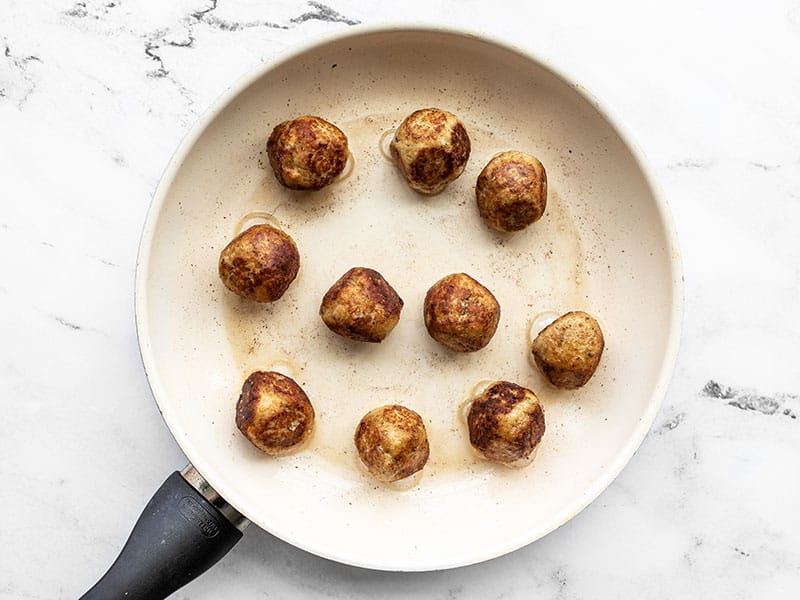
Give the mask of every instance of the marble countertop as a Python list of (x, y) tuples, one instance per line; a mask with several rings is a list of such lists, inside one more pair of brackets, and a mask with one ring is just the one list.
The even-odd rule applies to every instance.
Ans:
[(360, 23), (424, 21), (485, 31), (547, 57), (586, 86), (622, 116), (649, 157), (673, 211), (682, 246), (686, 285), (684, 336), (674, 378), (651, 433), (617, 480), (585, 511), (541, 541), (488, 563), (444, 572), (395, 575), (347, 567), (309, 555), (253, 527), (238, 546), (210, 572), (175, 594), (175, 598), (584, 598), (796, 598), (800, 587), (800, 366), (800, 108), (800, 4), (796, 0), (765, 3), (623, 1), (618, 3), (431, 1), (410, 0), (390, 6), (346, 0), (268, 2), (253, 0), (104, 0), (32, 2), (6, 0), (0, 4), (0, 394), (4, 414), (0, 431), (0, 558), (0, 599), (76, 598), (108, 567), (146, 501), (168, 473), (186, 462), (152, 400), (138, 354), (132, 300), (138, 238), (151, 196), (170, 154), (199, 115), (238, 76), (293, 44)]

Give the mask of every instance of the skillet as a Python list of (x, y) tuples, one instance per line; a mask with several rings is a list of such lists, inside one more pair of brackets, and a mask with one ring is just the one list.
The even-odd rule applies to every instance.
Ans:
[[(554, 530), (589, 504), (619, 473), (645, 437), (665, 392), (678, 350), (683, 299), (680, 261), (671, 217), (640, 152), (597, 99), (540, 59), (480, 35), (442, 29), (361, 27), (296, 48), (239, 81), (210, 108), (182, 143), (162, 176), (144, 227), (136, 273), (136, 320), (143, 365), (160, 412), (191, 464), (181, 473), (173, 473), (147, 506), (116, 563), (84, 598), (162, 598), (207, 569), (235, 544), (248, 521), (301, 548), (346, 564), (384, 570), (423, 571), (473, 564), (513, 551)], [(548, 428), (534, 464), (522, 470), (499, 468), (477, 458), (468, 444), (462, 406), (482, 381), (508, 379), (535, 390), (544, 405)], [(410, 190), (384, 154), (392, 130), (414, 109), (435, 105), (457, 114), (469, 130), (473, 150), (465, 173), (440, 195), (425, 198)], [(298, 380), (318, 412), (314, 436), (301, 452), (275, 460), (260, 454), (236, 431), (235, 404), (243, 379), (255, 369), (279, 370)], [(278, 122), (303, 114), (319, 114), (347, 133), (352, 154), (349, 175), (318, 193), (290, 192), (276, 183), (264, 155), (265, 138)], [(301, 256), (300, 274), (283, 299), (271, 305), (254, 305), (227, 292), (215, 273), (219, 251), (242, 228), (263, 220), (279, 224), (296, 240)], [(476, 214), (473, 182), (492, 155), (513, 148), (535, 153), (548, 170), (549, 198), (545, 217), (522, 234), (493, 234)], [(398, 487), (378, 484), (359, 468), (352, 444), (354, 426), (367, 410), (388, 403), (401, 403), (423, 414), (431, 443), (431, 458), (421, 477)], [(422, 304), (427, 288), (444, 274), (467, 271), (493, 291), (502, 306), (501, 324), (491, 344), (479, 353), (454, 356), (429, 339), (422, 323)], [(359, 345), (330, 334), (317, 315), (321, 296), (342, 273), (356, 265), (380, 270), (406, 302), (400, 323), (382, 345)], [(584, 309), (599, 318), (608, 344), (596, 376), (580, 391), (560, 391), (550, 387), (528, 360), (530, 338), (556, 315)]]

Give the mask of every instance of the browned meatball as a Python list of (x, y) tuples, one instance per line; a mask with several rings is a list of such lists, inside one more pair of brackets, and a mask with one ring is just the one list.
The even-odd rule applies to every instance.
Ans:
[(491, 227), (499, 231), (510, 232), (521, 230), (538, 220), (545, 211), (547, 196), (547, 181), (545, 169), (536, 157), (522, 152), (508, 151), (495, 156), (486, 166), (479, 175), (476, 187), (476, 196), (479, 213)]
[(470, 154), (470, 140), (465, 128), (456, 116), (446, 111), (435, 108), (429, 108), (416, 111), (407, 117), (398, 128), (390, 145), (392, 156), (412, 188), (426, 194), (435, 194), (443, 190), (446, 185), (460, 176), (464, 169)]
[(267, 454), (274, 455), (286, 454), (309, 437), (312, 432), (315, 414), (312, 406), (306, 394), (294, 380), (277, 372), (256, 371), (245, 380), (237, 405), (236, 416), (236, 426), (252, 444)]
[(471, 444), (489, 460), (509, 465), (529, 460), (545, 432), (545, 424), (544, 413), (538, 398), (532, 391), (513, 383), (499, 380), (487, 388), (472, 404), (468, 414), (469, 435)]
[(398, 322), (404, 302), (379, 272), (368, 268), (357, 267), (349, 270), (330, 288), (323, 298), (320, 310), (322, 319), (329, 329), (342, 336), (358, 341), (379, 343), (388, 335)]
[(221, 252), (218, 267), (219, 276), (227, 288), (242, 297), (259, 302), (273, 302), (281, 298), (297, 275), (299, 268), (299, 252), (292, 238), (284, 232), (270, 225), (263, 224), (252, 226), (233, 239)]
[(426, 294), (424, 305), (424, 321), (429, 334), (437, 341), (454, 351), (461, 352), (473, 352), (481, 349), (489, 343), (497, 328), (500, 316), (500, 306), (493, 294), (485, 287), (468, 275), (461, 273), (446, 276), (433, 285)]
[(271, 166), (279, 182), (289, 188), (297, 190), (318, 190), (330, 184), (344, 169), (348, 156), (348, 139), (338, 127), (316, 116), (302, 116), (292, 120), (282, 122), (274, 128), (267, 142), (267, 150)]
[(371, 474), (377, 479), (384, 482), (393, 482), (410, 476), (423, 468), (429, 457), (429, 446), (425, 426), (419, 414), (400, 405), (389, 405), (374, 409), (363, 417), (355, 431), (354, 442), (361, 460)]
[(536, 364), (551, 383), (558, 388), (567, 389), (579, 388), (588, 382), (596, 370), (604, 349), (604, 337), (599, 325), (592, 316), (584, 312), (578, 311), (564, 314), (540, 332), (532, 344), (532, 353)]

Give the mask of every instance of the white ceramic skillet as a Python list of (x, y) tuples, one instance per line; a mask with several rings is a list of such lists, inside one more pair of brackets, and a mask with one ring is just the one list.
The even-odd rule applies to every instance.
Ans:
[[(554, 68), (529, 54), (477, 35), (439, 29), (359, 29), (305, 45), (259, 68), (217, 100), (176, 152), (158, 187), (143, 232), (136, 280), (137, 331), (150, 386), (167, 424), (195, 469), (186, 476), (221, 507), (223, 498), (244, 517), (286, 541), (323, 557), (372, 569), (422, 571), (472, 564), (512, 551), (541, 537), (576, 515), (615, 478), (641, 443), (664, 396), (679, 344), (682, 308), (681, 268), (672, 220), (640, 153), (594, 98)], [(535, 390), (545, 407), (547, 429), (534, 464), (512, 471), (483, 461), (470, 450), (462, 408), (479, 382), (504, 378)], [(384, 154), (388, 133), (415, 109), (436, 106), (459, 115), (473, 141), (465, 173), (438, 196), (423, 197), (410, 189)], [(318, 416), (311, 442), (291, 457), (271, 458), (260, 453), (237, 432), (233, 416), (242, 381), (253, 369), (274, 369), (293, 376), (309, 395)], [(336, 123), (348, 136), (353, 159), (351, 173), (322, 192), (298, 193), (282, 188), (272, 175), (264, 154), (265, 140), (275, 124), (303, 114), (316, 114)], [(243, 227), (264, 218), (278, 222), (297, 242), (301, 257), (300, 275), (280, 301), (266, 306), (244, 301), (225, 289), (216, 275), (219, 251)], [(357, 464), (351, 437), (361, 415), (384, 403), (402, 403), (423, 415), (431, 443), (431, 458), (421, 477), (401, 487), (374, 482)], [(538, 155), (548, 172), (549, 204), (541, 220), (519, 234), (493, 234), (479, 218), (474, 197), (476, 175), (495, 153), (514, 148)], [(488, 348), (474, 354), (453, 354), (429, 339), (422, 322), (422, 301), (430, 285), (443, 275), (463, 270), (494, 291), (502, 307), (501, 325)], [(406, 301), (398, 328), (380, 345), (352, 343), (328, 331), (317, 314), (324, 291), (352, 265), (378, 269)], [(584, 309), (600, 319), (607, 345), (598, 371), (587, 386), (572, 392), (557, 391), (529, 363), (529, 337), (557, 314)], [(239, 538), (205, 503), (178, 489), (179, 527), (196, 526), (219, 556)], [(188, 576), (178, 560), (142, 597), (184, 583)], [(139, 571), (116, 577), (132, 590)]]

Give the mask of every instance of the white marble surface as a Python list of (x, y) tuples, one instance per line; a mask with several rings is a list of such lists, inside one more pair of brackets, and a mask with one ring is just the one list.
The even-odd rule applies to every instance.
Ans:
[(151, 195), (166, 161), (193, 121), (233, 79), (290, 45), (358, 23), (420, 20), (484, 30), (550, 58), (621, 114), (649, 156), (673, 210), (682, 245), (686, 279), (685, 331), (674, 380), (650, 436), (616, 482), (572, 522), (527, 548), (479, 566), (427, 574), (386, 574), (341, 566), (299, 551), (255, 528), (215, 569), (176, 594), (174, 598), (688, 598), (797, 598), (800, 591), (800, 350), (800, 2), (618, 2), (614, 3), (441, 1), (413, 0), (390, 5), (346, 0), (269, 2), (254, 0), (86, 0), (0, 1), (0, 399), (3, 411), (0, 432), (0, 599), (76, 598), (107, 568), (147, 499), (168, 473), (184, 462), (150, 395), (136, 347), (132, 293), (138, 238)]

